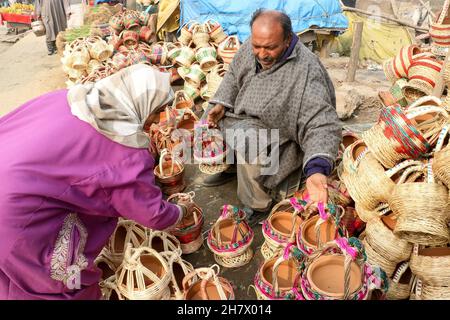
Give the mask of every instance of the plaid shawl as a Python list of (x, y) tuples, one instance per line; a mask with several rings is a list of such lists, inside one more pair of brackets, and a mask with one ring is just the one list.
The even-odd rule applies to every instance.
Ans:
[(150, 114), (158, 111), (160, 107), (170, 102), (173, 98), (173, 91), (170, 85), (170, 74), (162, 73), (152, 67), (142, 64), (138, 64), (123, 69), (111, 76), (94, 83), (78, 84), (68, 91), (68, 101), (73, 115), (88, 123), (98, 131), (110, 139), (123, 145), (136, 148), (148, 148), (149, 138), (143, 131), (144, 123)]

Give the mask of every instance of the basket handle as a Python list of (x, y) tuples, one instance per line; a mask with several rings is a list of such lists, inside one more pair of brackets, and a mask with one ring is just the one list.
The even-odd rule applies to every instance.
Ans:
[(411, 110), (409, 109), (405, 111), (405, 113), (408, 119), (412, 119), (418, 116), (425, 115), (429, 113), (434, 112), (439, 113), (443, 115), (447, 118), (449, 116), (446, 110), (442, 108), (434, 106), (421, 106)]
[(159, 167), (161, 176), (164, 177), (165, 175), (163, 169), (163, 162), (167, 161), (166, 160), (166, 155), (169, 155), (171, 160), (171, 167), (170, 172), (168, 176), (170, 176), (172, 175), (174, 170), (174, 166), (175, 160), (172, 155), (167, 149), (163, 149), (161, 152), (160, 159)]
[(438, 17), (437, 22), (438, 25), (442, 25), (444, 20), (447, 15), (450, 5), (450, 0), (445, 0), (445, 1), (443, 5), (442, 11), (440, 13)]
[(350, 280), (351, 262), (357, 258), (358, 254), (358, 250), (353, 247), (349, 245), (348, 240), (347, 238), (339, 238), (335, 240), (335, 241), (338, 246), (341, 250), (344, 255), (345, 258), (344, 263), (344, 291), (343, 300), (347, 300), (350, 294)]
[(386, 173), (387, 177), (391, 178), (402, 170), (409, 167), (414, 166), (421, 166), (424, 164), (423, 163), (417, 160), (407, 160), (398, 164), (392, 168), (384, 172)]
[(423, 103), (431, 101), (435, 103), (439, 106), (442, 105), (442, 100), (434, 96), (425, 96), (423, 97), (422, 97), (417, 100), (408, 107), (408, 110), (414, 109), (418, 107), (421, 107)]
[(272, 271), (273, 287), (275, 292), (278, 292), (279, 288), (278, 279), (277, 274), (278, 276), (278, 269), (282, 262), (289, 260), (290, 256), (290, 250), (293, 245), (294, 244), (290, 243), (285, 248), (283, 253), (276, 261), (273, 266)]
[(392, 279), (393, 282), (398, 283), (400, 283), (399, 282), (401, 278), (404, 274), (408, 268), (409, 266), (409, 262), (403, 262), (399, 267), (396, 272), (393, 278)]
[(437, 152), (441, 151), (444, 145), (444, 144), (446, 137), (450, 135), (450, 124), (448, 124), (444, 126), (440, 134), (434, 151)]
[(415, 177), (414, 181), (415, 180), (423, 174), (424, 174), (423, 169), (424, 171), (424, 165), (422, 164), (419, 166), (413, 166), (406, 169), (402, 174), (397, 184), (398, 185), (405, 183), (406, 180), (411, 173), (415, 172), (422, 173), (416, 177)]
[[(206, 300), (210, 300), (207, 298), (209, 298), (206, 290), (206, 286), (208, 282), (211, 278), (219, 294), (220, 299), (223, 300), (227, 300), (227, 299), (224, 288), (221, 284), (220, 278), (218, 276), (220, 270), (219, 266), (216, 264), (209, 268), (205, 278), (202, 279), (201, 286), (201, 294), (203, 299)], [(213, 267), (217, 267), (218, 271), (216, 272), (214, 271)]]

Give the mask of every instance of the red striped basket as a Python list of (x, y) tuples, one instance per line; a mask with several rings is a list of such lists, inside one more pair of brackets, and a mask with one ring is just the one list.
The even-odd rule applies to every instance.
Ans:
[(430, 57), (423, 57), (413, 62), (408, 70), (408, 84), (404, 86), (402, 90), (405, 97), (409, 102), (412, 102), (423, 96), (432, 95), (437, 79), (439, 79), (441, 70), (443, 66), (442, 62)]
[(437, 18), (436, 22), (431, 25), (430, 30), (430, 35), (433, 42), (432, 47), (432, 52), (437, 55), (441, 55), (445, 56), (446, 52), (450, 46), (450, 16), (449, 12), (450, 4), (450, 0), (445, 0), (444, 4), (441, 12)]

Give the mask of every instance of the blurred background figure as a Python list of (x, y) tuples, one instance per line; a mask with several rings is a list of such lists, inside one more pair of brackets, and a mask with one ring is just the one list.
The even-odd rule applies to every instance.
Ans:
[(64, 31), (67, 27), (67, 21), (70, 17), (71, 13), (69, 0), (35, 0), (35, 12), (37, 19), (42, 20), (46, 29), (46, 40), (48, 52), (49, 56), (57, 52), (56, 44), (56, 37), (59, 32)]

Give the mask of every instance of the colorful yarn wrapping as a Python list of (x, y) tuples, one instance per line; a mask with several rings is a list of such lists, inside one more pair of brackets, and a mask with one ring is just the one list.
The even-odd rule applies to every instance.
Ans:
[[(208, 234), (207, 241), (209, 246), (214, 252), (219, 253), (236, 253), (244, 247), (248, 247), (251, 243), (254, 237), (254, 233), (252, 229), (248, 226), (248, 232), (241, 240), (234, 243), (223, 245), (218, 244), (216, 240), (212, 236), (212, 228)], [(235, 220), (237, 225), (236, 228), (238, 228), (238, 224), (245, 223), (245, 213), (241, 210), (236, 207), (231, 206), (232, 210), (232, 214), (230, 215), (227, 210), (229, 207), (228, 205), (224, 205), (223, 210), (219, 219), (220, 220), (227, 218), (231, 218)]]

